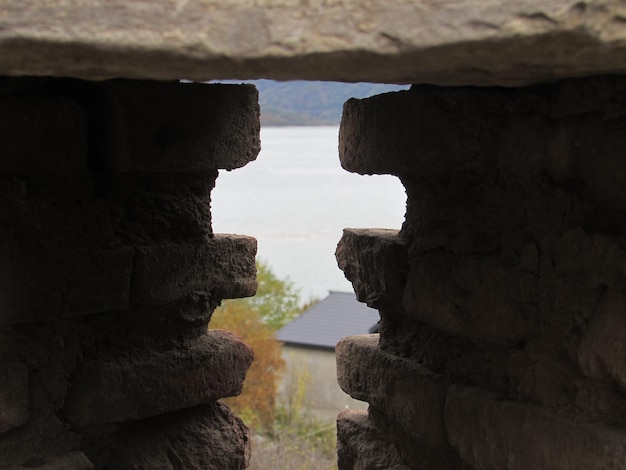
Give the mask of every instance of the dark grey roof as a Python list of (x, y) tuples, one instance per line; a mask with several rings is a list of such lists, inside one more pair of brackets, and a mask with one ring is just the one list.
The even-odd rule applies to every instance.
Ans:
[(367, 334), (375, 328), (379, 319), (378, 311), (358, 302), (354, 293), (340, 292), (331, 291), (328, 297), (320, 301), (304, 312), (298, 317), (277, 332), (277, 338), (286, 344), (334, 349), (338, 341), (345, 336)]

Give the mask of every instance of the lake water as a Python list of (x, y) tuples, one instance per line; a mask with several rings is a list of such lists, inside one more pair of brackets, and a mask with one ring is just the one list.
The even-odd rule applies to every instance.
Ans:
[(324, 298), (329, 290), (352, 291), (352, 287), (337, 266), (334, 253), (344, 227), (377, 228), (400, 228), (404, 218), (406, 199), (404, 188), (396, 177), (384, 175), (378, 176), (363, 176), (349, 173), (341, 168), (338, 157), (338, 127), (268, 127), (261, 130), (262, 150), (257, 160), (240, 169), (229, 172), (221, 171), (212, 194), (212, 208), (213, 228), (216, 233), (234, 233), (254, 236), (258, 241), (258, 258), (267, 262), (277, 276), (290, 279), (300, 291), (304, 300), (314, 297)]

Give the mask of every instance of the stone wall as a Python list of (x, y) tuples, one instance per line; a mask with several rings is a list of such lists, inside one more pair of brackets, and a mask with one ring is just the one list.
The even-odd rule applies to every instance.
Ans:
[[(626, 120), (626, 78), (607, 75), (522, 88), (439, 88), (429, 85), (346, 104), (340, 138), (341, 163), (349, 172), (396, 174), (408, 190), (407, 216), (402, 230), (346, 229), (336, 255), (360, 300), (381, 311), (380, 335), (347, 338), (337, 347), (339, 383), (352, 397), (369, 402), (369, 410), (343, 412), (338, 419), (339, 469), (626, 469)], [(2, 78), (0, 88), (0, 469), (242, 469), (251, 454), (246, 426), (217, 400), (238, 393), (254, 353), (231, 333), (206, 330), (214, 307), (224, 298), (252, 295), (255, 289), (255, 241), (248, 237), (211, 233), (210, 194), (219, 168), (234, 169), (255, 158), (259, 148), (258, 103), (253, 87), (129, 81), (85, 82), (70, 79)]]
[(244, 469), (250, 452), (247, 427), (217, 399), (239, 393), (254, 352), (231, 333), (206, 329), (213, 310), (222, 299), (255, 294), (255, 264), (256, 241), (250, 237), (212, 234), (209, 196), (219, 169), (235, 169), (255, 158), (259, 150), (259, 112), (255, 87), (119, 81), (91, 83), (68, 79), (6, 78), (0, 80), (0, 386), (0, 468), (89, 469), (190, 468)]
[(337, 347), (339, 383), (347, 393), (370, 404), (369, 412), (345, 412), (338, 418), (340, 470), (387, 468), (436, 469), (626, 469), (626, 110), (626, 78), (606, 76), (515, 89), (414, 87), (410, 90), (346, 103), (340, 134), (341, 165), (353, 172), (397, 175), (407, 189), (407, 217), (401, 231), (346, 229), (337, 250), (338, 263), (352, 283), (360, 300), (381, 311), (380, 335), (347, 338)]

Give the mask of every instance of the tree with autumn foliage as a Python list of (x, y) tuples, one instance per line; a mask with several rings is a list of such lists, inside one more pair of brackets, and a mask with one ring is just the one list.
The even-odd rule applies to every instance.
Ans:
[(279, 279), (265, 262), (257, 261), (257, 276), (258, 286), (256, 295), (253, 297), (226, 301), (227, 304), (232, 303), (240, 303), (248, 305), (259, 314), (263, 322), (275, 331), (283, 327), (302, 312), (300, 294), (298, 290), (289, 279)]
[(281, 353), (281, 344), (274, 336), (275, 331), (287, 323), (302, 311), (298, 292), (290, 281), (277, 278), (266, 263), (258, 262), (257, 267), (258, 288), (256, 297), (224, 301), (213, 313), (209, 328), (229, 330), (235, 332), (254, 349), (255, 359), (247, 375), (241, 395), (223, 400), (253, 428), (268, 431), (272, 429), (279, 381), (285, 365)]
[(232, 331), (241, 336), (243, 340), (253, 348), (255, 357), (244, 382), (242, 392), (239, 396), (228, 398), (223, 400), (236, 414), (240, 415), (249, 426), (255, 429), (271, 430), (274, 420), (274, 414), (278, 383), (285, 364), (281, 356), (281, 346), (274, 336), (274, 330), (262, 322), (258, 313), (245, 303), (233, 302), (225, 302), (223, 306), (217, 309), (214, 313), (209, 327)]

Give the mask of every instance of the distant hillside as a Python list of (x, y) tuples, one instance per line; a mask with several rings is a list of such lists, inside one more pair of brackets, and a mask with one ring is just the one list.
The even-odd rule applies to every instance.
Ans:
[(256, 85), (259, 91), (259, 100), (261, 108), (261, 123), (265, 126), (296, 126), (319, 125), (339, 125), (344, 102), (352, 97), (361, 98), (387, 92), (408, 89), (409, 85), (389, 85), (366, 83), (354, 83), (297, 81), (279, 82), (268, 80), (258, 80), (249, 82)]

